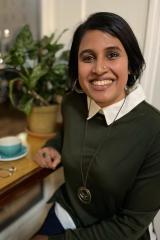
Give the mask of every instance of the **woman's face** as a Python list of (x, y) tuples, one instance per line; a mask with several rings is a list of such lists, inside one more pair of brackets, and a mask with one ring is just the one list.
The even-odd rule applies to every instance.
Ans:
[(119, 39), (107, 33), (97, 30), (91, 30), (86, 32), (81, 41), (78, 54), (78, 76), (80, 85), (84, 92), (94, 100), (100, 107), (104, 107), (112, 104), (124, 98), (125, 94), (125, 90), (124, 89), (127, 83), (129, 71), (128, 68), (128, 59), (127, 54), (122, 44)]

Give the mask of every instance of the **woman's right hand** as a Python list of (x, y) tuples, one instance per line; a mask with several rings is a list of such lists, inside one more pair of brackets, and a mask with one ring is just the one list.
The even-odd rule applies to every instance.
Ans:
[(43, 168), (49, 168), (54, 169), (60, 164), (61, 160), (61, 156), (59, 152), (55, 149), (51, 147), (45, 147), (40, 149), (39, 149), (35, 156), (34, 155), (33, 161), (34, 161)]

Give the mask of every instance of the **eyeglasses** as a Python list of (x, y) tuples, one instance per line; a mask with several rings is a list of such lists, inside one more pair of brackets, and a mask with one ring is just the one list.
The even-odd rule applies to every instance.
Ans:
[(6, 178), (12, 176), (10, 175), (14, 175), (12, 174), (16, 171), (16, 167), (12, 166), (11, 166), (7, 168), (1, 168), (0, 166), (0, 178)]

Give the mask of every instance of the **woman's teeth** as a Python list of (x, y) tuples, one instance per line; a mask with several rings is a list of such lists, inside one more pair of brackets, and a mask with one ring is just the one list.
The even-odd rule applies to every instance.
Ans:
[(114, 81), (110, 80), (96, 80), (98, 81), (93, 81), (92, 84), (98, 86), (105, 86), (110, 84)]

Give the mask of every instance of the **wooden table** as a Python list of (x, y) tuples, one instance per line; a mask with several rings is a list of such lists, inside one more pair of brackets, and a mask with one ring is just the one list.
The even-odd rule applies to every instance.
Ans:
[(53, 171), (50, 169), (41, 168), (32, 160), (33, 156), (36, 152), (47, 140), (46, 138), (39, 138), (27, 135), (26, 133), (20, 133), (18, 136), (22, 139), (23, 143), (27, 146), (28, 150), (28, 154), (24, 157), (18, 160), (10, 161), (0, 161), (0, 168), (7, 168), (10, 166), (16, 167), (16, 171), (10, 176), (6, 178), (0, 178), (0, 231), (10, 224), (11, 222), (22, 214), (27, 210), (27, 203), (28, 205), (28, 209), (39, 200), (39, 191), (42, 196), (43, 192), (42, 186), (43, 178), (52, 173)]
[(4, 178), (0, 178), (0, 198), (2, 198), (2, 195), (7, 194), (7, 192), (11, 193), (11, 191), (22, 183), (24, 184), (25, 181), (33, 181), (38, 178), (42, 178), (52, 172), (50, 171), (52, 170), (40, 168), (33, 160), (32, 161), (33, 156), (36, 152), (47, 140), (46, 138), (39, 138), (31, 136), (29, 136), (25, 133), (20, 133), (18, 136), (22, 139), (23, 143), (27, 146), (28, 150), (28, 152), (27, 156), (15, 161), (9, 161), (3, 162), (5, 161), (0, 161), (0, 167), (5, 168), (9, 168), (7, 167), (12, 166), (16, 167), (16, 171), (10, 177)]

